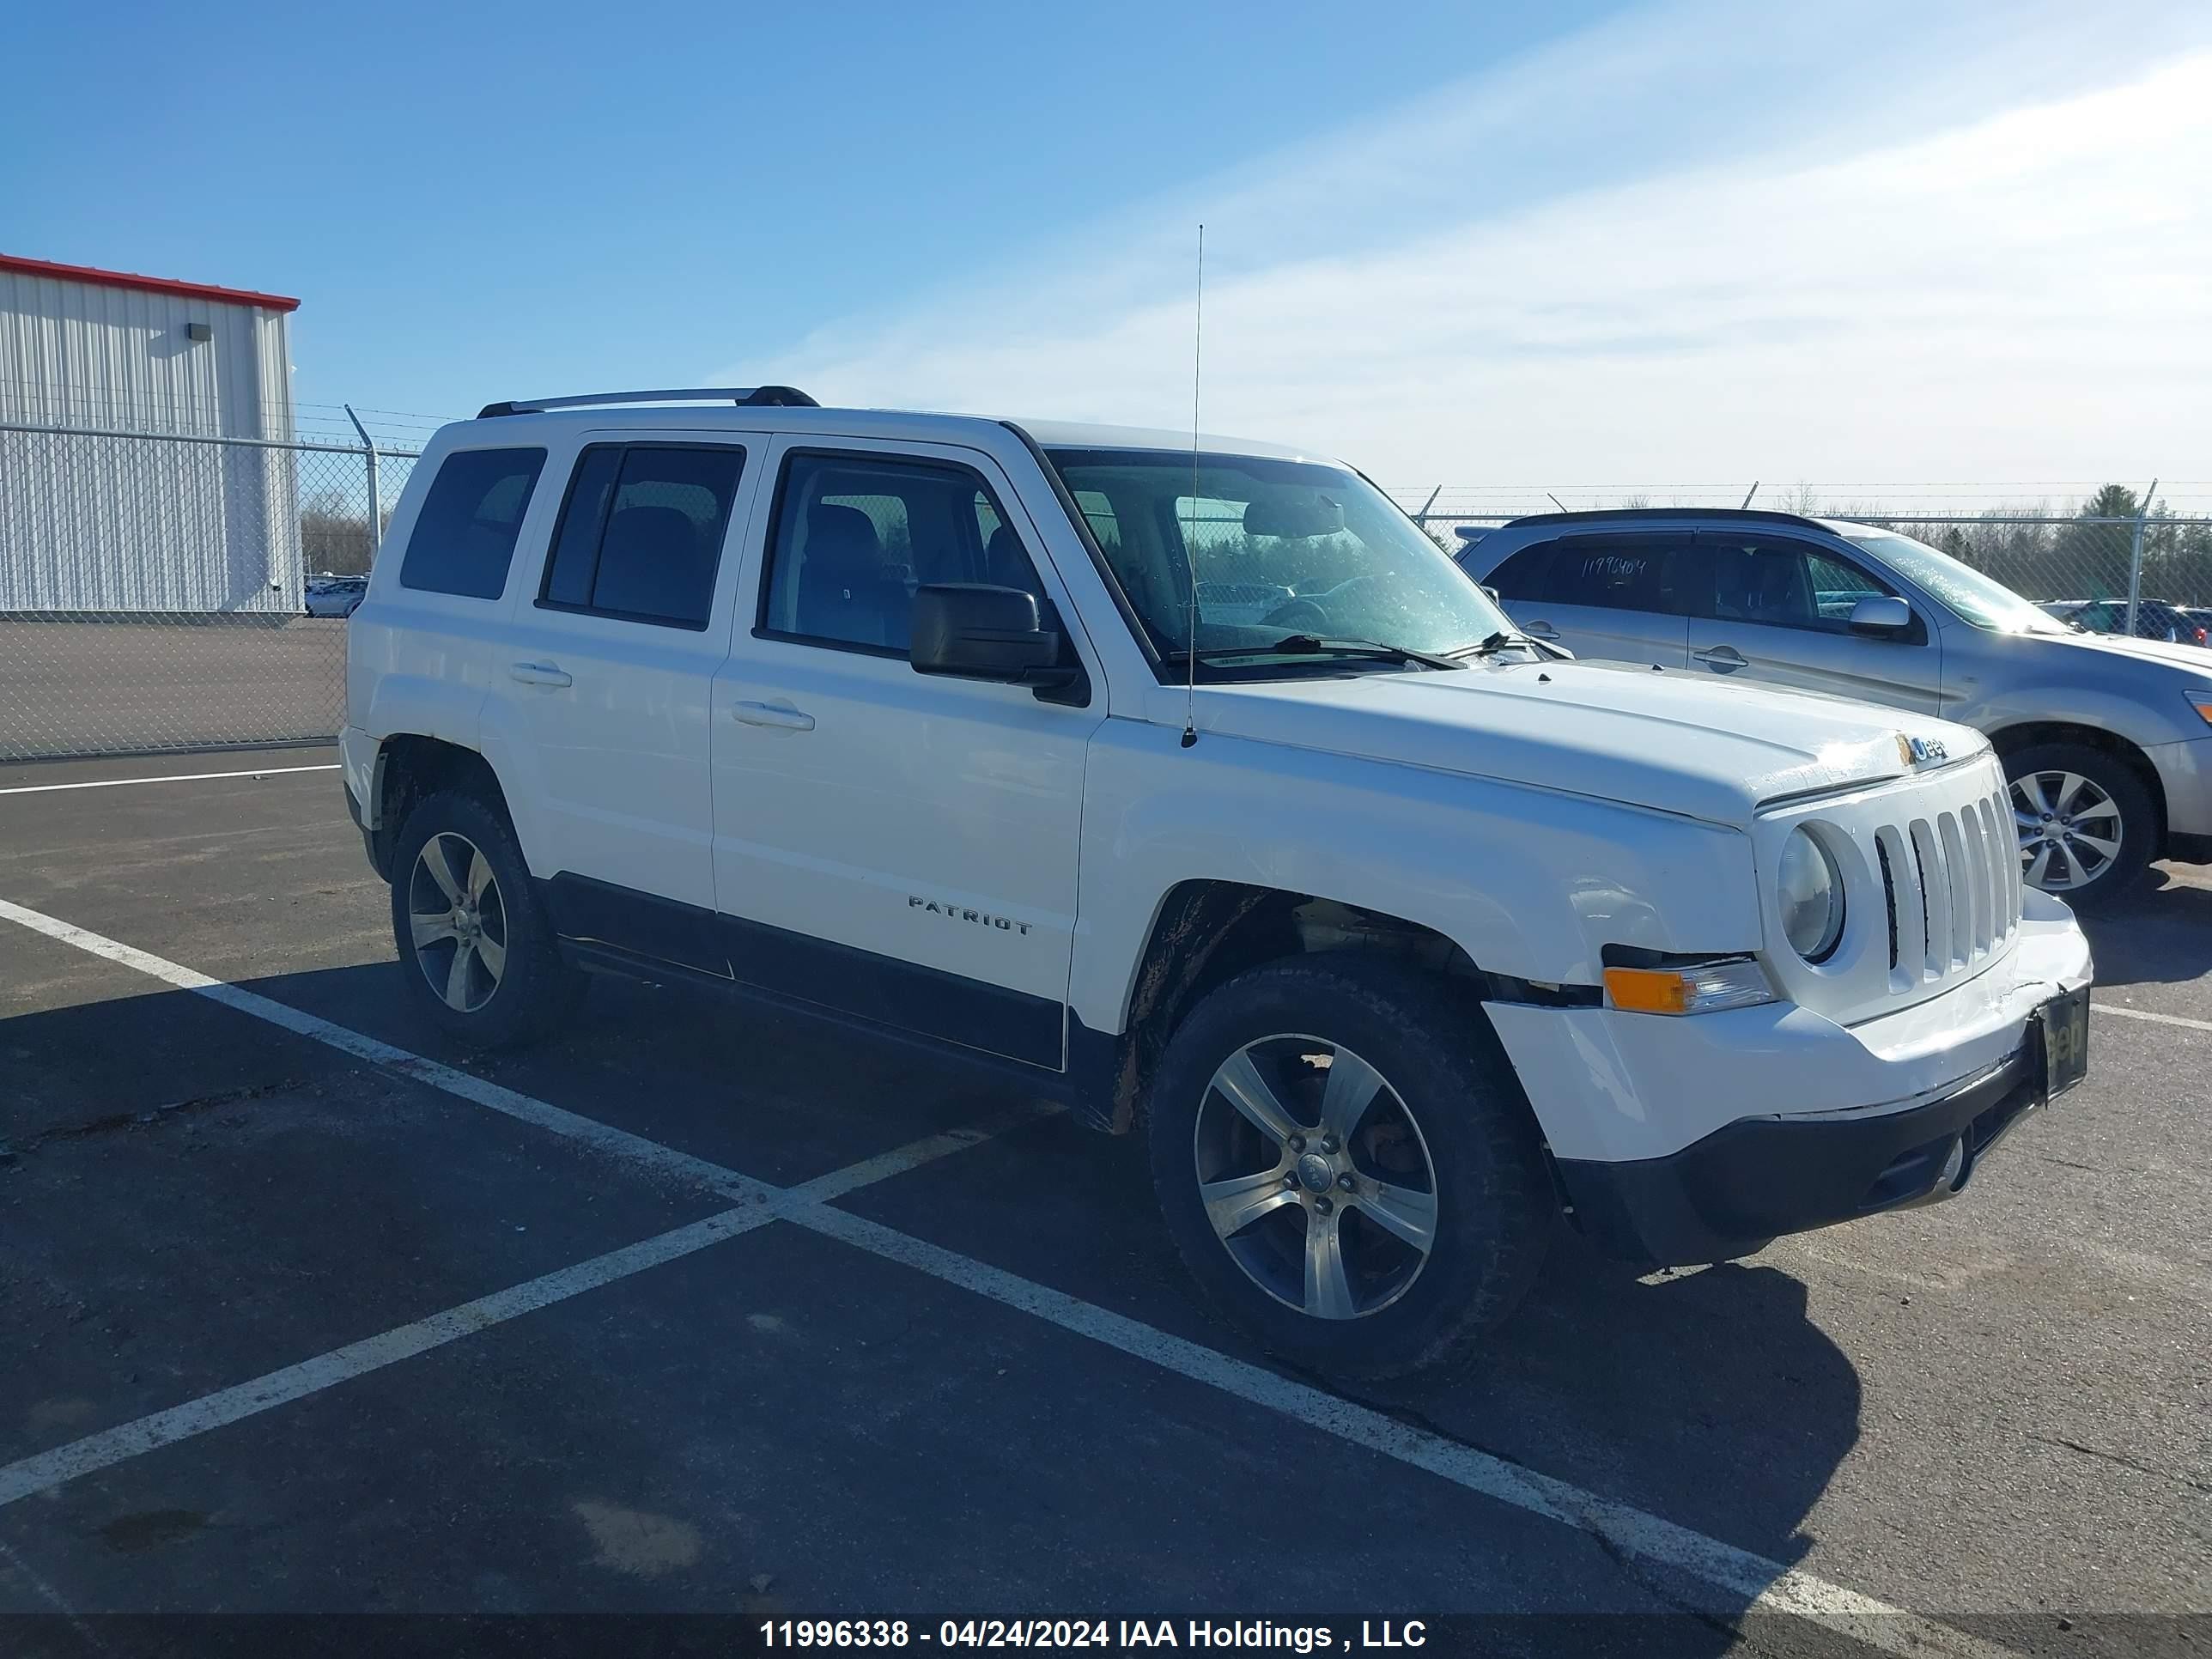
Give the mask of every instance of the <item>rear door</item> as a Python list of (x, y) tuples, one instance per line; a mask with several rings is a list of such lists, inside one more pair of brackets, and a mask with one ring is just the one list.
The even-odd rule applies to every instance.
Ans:
[(1698, 671), (1930, 713), (1938, 709), (1941, 681), (1939, 645), (1916, 605), (1912, 629), (1902, 636), (1856, 634), (1850, 626), (1850, 613), (1863, 598), (1898, 593), (1895, 586), (1867, 566), (1821, 543), (1750, 530), (1699, 532), (1703, 576), (1709, 581), (1701, 615), (1690, 622), (1691, 662)]
[(1510, 556), (1487, 578), (1516, 624), (1533, 636), (1565, 645), (1581, 656), (1679, 668), (1686, 664), (1688, 644), (1688, 609), (1699, 584), (1693, 572), (1696, 553), (1693, 538), (1686, 532), (1625, 532), (1563, 537), (1525, 548)]
[(728, 971), (715, 915), (708, 712), (714, 673), (726, 655), (738, 580), (736, 546), (749, 520), (755, 459), (765, 452), (764, 436), (718, 432), (636, 438), (613, 431), (590, 434), (559, 458), (561, 505), (545, 556), (516, 604), (494, 692), (526, 765), (534, 823), (533, 871), (545, 877), (556, 926), (560, 933), (723, 975)]

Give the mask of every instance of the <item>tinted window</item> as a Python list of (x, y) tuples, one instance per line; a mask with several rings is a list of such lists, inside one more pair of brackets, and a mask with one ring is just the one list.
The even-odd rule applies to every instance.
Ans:
[(1688, 536), (1607, 535), (1567, 538), (1550, 545), (1536, 591), (1528, 597), (1541, 602), (1658, 614), (1682, 615), (1688, 610), (1687, 580), (1692, 541)]
[(403, 561), (400, 580), (405, 588), (496, 599), (503, 591), (521, 522), (545, 458), (543, 448), (460, 451), (443, 461), (417, 515)]
[(908, 645), (913, 595), (919, 585), (982, 581), (1022, 588), (1042, 597), (1033, 563), (996, 499), (972, 471), (950, 465), (863, 456), (797, 453), (786, 463), (759, 623), (763, 632), (902, 655)]
[(1828, 552), (1790, 541), (1710, 533), (1710, 550), (1713, 560), (1714, 613), (1717, 619), (1838, 633), (1848, 632), (1850, 613), (1861, 599), (1894, 591), (1858, 568)]
[(623, 450), (616, 445), (586, 448), (578, 463), (555, 535), (542, 597), (554, 605), (588, 607), (607, 504), (622, 464)]
[(580, 458), (555, 538), (540, 603), (556, 608), (581, 609), (627, 619), (696, 629), (706, 627), (725, 533), (744, 464), (743, 449), (726, 446), (609, 446), (588, 447)]
[(1536, 600), (1546, 596), (1545, 586), (1549, 562), (1556, 544), (1542, 543), (1523, 549), (1510, 556), (1485, 580), (1506, 600)]

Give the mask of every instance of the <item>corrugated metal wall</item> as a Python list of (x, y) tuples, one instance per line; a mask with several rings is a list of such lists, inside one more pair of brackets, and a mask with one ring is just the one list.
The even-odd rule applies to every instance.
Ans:
[[(246, 446), (0, 432), (0, 611), (299, 611), (303, 605), (294, 456)], [(285, 441), (292, 436), (285, 315), (249, 305), (0, 270), (0, 422)], [(195, 343), (186, 331), (191, 323), (207, 324), (214, 337)]]

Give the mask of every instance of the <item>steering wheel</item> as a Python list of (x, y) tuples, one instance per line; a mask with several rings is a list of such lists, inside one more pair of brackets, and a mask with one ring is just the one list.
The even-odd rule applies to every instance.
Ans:
[(1264, 625), (1279, 627), (1295, 632), (1313, 632), (1326, 628), (1328, 623), (1328, 612), (1310, 598), (1294, 597), (1270, 611), (1263, 619)]

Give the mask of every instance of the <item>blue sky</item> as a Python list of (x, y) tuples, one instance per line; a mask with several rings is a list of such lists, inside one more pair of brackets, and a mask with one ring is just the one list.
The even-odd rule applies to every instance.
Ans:
[(1917, 479), (2212, 476), (2210, 9), (2192, 3), (1759, 5), (1732, 0), (1531, 5), (590, 6), (550, 3), (251, 11), (41, 8), (11, 22), (9, 98), (0, 104), (0, 249), (300, 295), (292, 347), (301, 404), (463, 413), (490, 398), (607, 386), (791, 378), (828, 399), (1149, 421), (1188, 420), (1190, 241), (1208, 222), (1208, 422), (1349, 453), (1390, 482), (1741, 477)]

